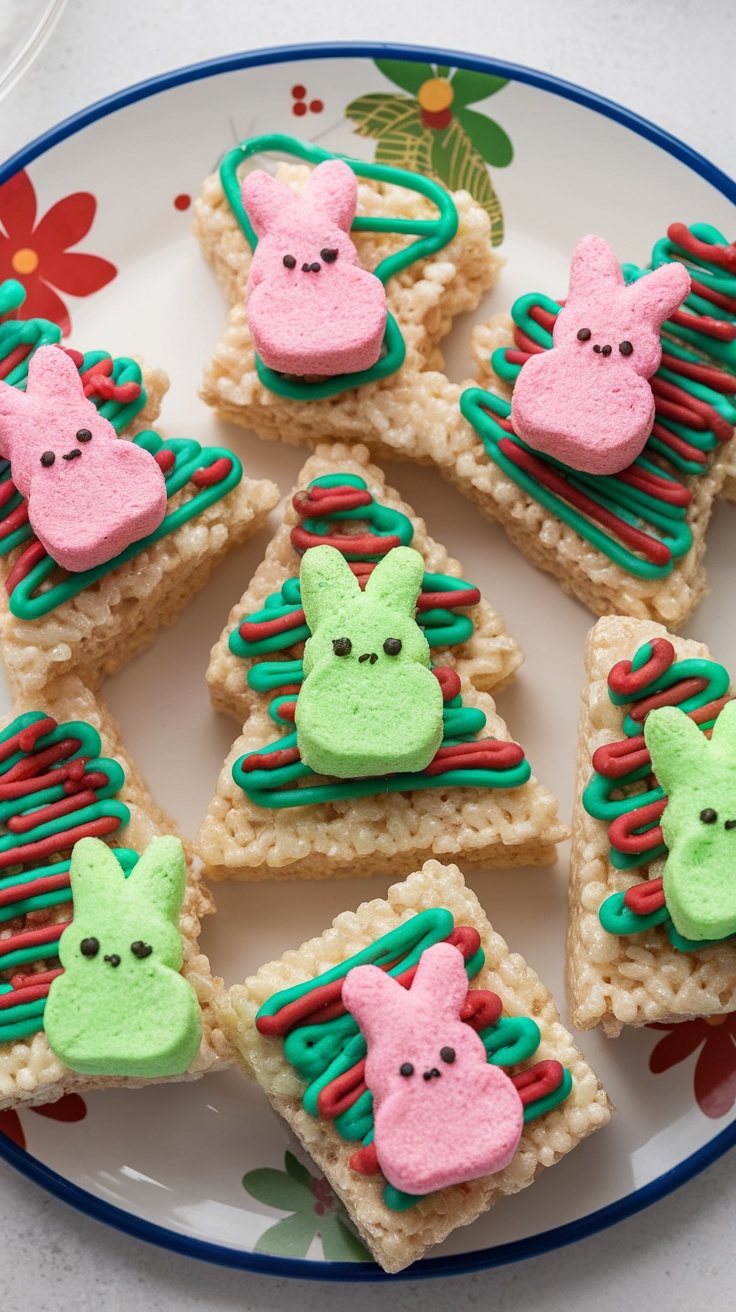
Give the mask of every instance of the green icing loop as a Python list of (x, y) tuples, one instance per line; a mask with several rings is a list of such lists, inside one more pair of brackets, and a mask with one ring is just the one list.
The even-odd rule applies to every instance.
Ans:
[(188, 439), (172, 439), (165, 442), (150, 429), (135, 436), (133, 442), (154, 454), (161, 449), (174, 451), (176, 462), (167, 479), (167, 494), (170, 499), (185, 486), (197, 469), (208, 467), (224, 456), (232, 463), (227, 475), (217, 483), (203, 487), (192, 497), (167, 514), (157, 529), (146, 537), (132, 544), (110, 561), (81, 573), (69, 575), (41, 592), (42, 586), (58, 567), (51, 557), (45, 555), (13, 589), (9, 601), (10, 611), (22, 620), (34, 620), (48, 613), (131, 559), (136, 557), (162, 539), (180, 528), (207, 508), (227, 495), (242, 480), (242, 463), (231, 451), (215, 447), (202, 448), (196, 441)]
[[(385, 232), (413, 236), (418, 239), (382, 260), (373, 273), (385, 284), (389, 278), (419, 260), (433, 255), (448, 245), (456, 234), (459, 222), (456, 208), (450, 195), (438, 184), (423, 176), (387, 165), (355, 160), (334, 154), (313, 143), (306, 143), (285, 134), (276, 133), (250, 138), (226, 154), (220, 167), (220, 175), (226, 198), (251, 249), (255, 250), (257, 239), (242, 203), (241, 186), (237, 173), (239, 166), (255, 153), (275, 151), (315, 164), (334, 158), (344, 159), (358, 176), (399, 185), (424, 195), (437, 207), (438, 216), (431, 219), (405, 219), (375, 216), (355, 216), (352, 227), (353, 231)], [(360, 385), (389, 376), (399, 369), (405, 357), (405, 346), (400, 329), (393, 316), (388, 313), (383, 356), (371, 369), (310, 383), (278, 373), (266, 367), (256, 353), (256, 367), (261, 383), (271, 391), (293, 400), (319, 400), (342, 393)]]
[[(510, 479), (628, 573), (646, 579), (663, 578), (672, 572), (674, 561), (686, 554), (692, 544), (692, 536), (682, 508), (669, 506), (633, 488), (626, 492), (613, 476), (583, 475), (550, 458), (544, 458), (551, 467), (562, 471), (573, 487), (577, 487), (597, 503), (637, 528), (644, 515), (651, 525), (661, 529), (660, 535), (672, 552), (672, 560), (660, 565), (640, 557), (620, 543), (549, 489), (540, 485), (534, 477), (507, 458), (497, 444), (503, 438), (508, 438), (522, 449), (536, 455), (520, 438), (511, 435), (496, 422), (494, 415), (507, 420), (512, 409), (508, 402), (480, 388), (465, 389), (460, 398), (461, 411), (477, 432), (487, 453)], [(651, 471), (653, 466), (641, 458), (634, 464)], [(659, 467), (656, 472), (662, 477), (677, 482)], [(634, 514), (626, 508), (626, 501), (634, 508)]]

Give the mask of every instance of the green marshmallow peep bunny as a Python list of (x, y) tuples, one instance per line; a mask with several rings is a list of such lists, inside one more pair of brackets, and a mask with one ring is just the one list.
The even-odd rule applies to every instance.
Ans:
[(402, 546), (391, 549), (374, 569), (363, 592), (340, 551), (325, 544), (306, 550), (300, 572), (301, 599), (311, 636), (304, 649), (304, 680), (296, 704), (297, 743), (302, 761), (317, 773), (342, 778), (356, 778), (423, 770), (435, 755), (443, 736), (443, 700), (440, 685), (430, 669), (430, 650), (425, 636), (415, 619), (415, 609), (424, 574), (424, 561), (416, 550)]
[(689, 940), (717, 940), (736, 934), (736, 700), (723, 707), (716, 721), (710, 742), (684, 711), (670, 706), (651, 711), (645, 720), (644, 733), (656, 778), (669, 798), (661, 822), (668, 853), (662, 877), (666, 905), (678, 933)]
[(44, 1025), (50, 1048), (70, 1069), (84, 1074), (160, 1078), (184, 1073), (196, 1055), (201, 1039), (201, 1015), (194, 988), (179, 973), (183, 957), (179, 918), (186, 885), (186, 866), (181, 840), (167, 835), (153, 840), (127, 878), (112, 851), (100, 839), (84, 838), (74, 846), (70, 874), (75, 917), (60, 938), (59, 956), (65, 972), (52, 982), (44, 1016)]

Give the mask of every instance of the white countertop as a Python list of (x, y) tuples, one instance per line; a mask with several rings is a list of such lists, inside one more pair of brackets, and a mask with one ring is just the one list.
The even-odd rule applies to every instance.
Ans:
[[(612, 98), (671, 131), (732, 175), (736, 169), (736, 117), (733, 106), (733, 58), (736, 51), (736, 8), (727, 0), (625, 0), (595, 6), (576, 0), (520, 0), (502, 5), (496, 0), (375, 0), (369, 5), (348, 0), (188, 0), (71, 0), (40, 58), (0, 104), (0, 157), (4, 158), (66, 116), (127, 85), (178, 66), (240, 50), (284, 44), (338, 40), (381, 40), (455, 47), (537, 67)], [(614, 1310), (643, 1301), (673, 1309), (689, 1307), (702, 1291), (712, 1300), (732, 1296), (732, 1217), (736, 1208), (734, 1157), (729, 1153), (701, 1175), (643, 1213), (571, 1247), (506, 1268), (448, 1280), (403, 1283), (397, 1290), (401, 1306), (411, 1310), (429, 1303), (439, 1311), (483, 1306)], [(80, 1215), (0, 1162), (0, 1246), (6, 1305), (26, 1304), (37, 1312), (64, 1309), (221, 1309), (342, 1308), (347, 1297), (356, 1312), (387, 1298), (387, 1289), (301, 1284), (216, 1268), (144, 1245)]]

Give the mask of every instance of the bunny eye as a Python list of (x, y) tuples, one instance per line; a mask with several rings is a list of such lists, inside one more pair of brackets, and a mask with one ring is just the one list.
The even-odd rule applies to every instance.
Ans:
[(448, 1064), (454, 1063), (456, 1054), (454, 1048), (447, 1046), (443, 1046), (440, 1051), (440, 1056), (443, 1061)]
[(290, 254), (286, 254), (283, 258), (283, 264), (286, 268), (291, 269), (295, 268), (296, 264), (296, 260), (294, 256)]
[(81, 443), (86, 443), (92, 440), (92, 434), (90, 430), (82, 427), (76, 434), (77, 441)]
[(55, 455), (53, 451), (45, 451), (40, 458), (40, 462), (43, 467), (49, 467), (55, 463)]
[(340, 638), (333, 640), (333, 650), (335, 655), (340, 656), (345, 656), (349, 655), (352, 649), (352, 644), (350, 638)]
[(578, 340), (583, 341), (588, 341), (591, 336), (591, 330), (587, 328), (582, 328), (578, 331), (577, 336)]
[(631, 342), (626, 340), (619, 344), (619, 350), (622, 355), (627, 356), (631, 355), (633, 352), (633, 346)]
[(706, 824), (712, 824), (716, 822), (718, 817), (716, 811), (711, 808), (706, 808), (700, 812), (700, 820)]
[(321, 259), (326, 263), (331, 263), (335, 262), (338, 256), (338, 250), (333, 248), (325, 248), (320, 251)]
[(400, 639), (394, 638), (387, 638), (383, 645), (383, 648), (386, 654), (393, 656), (398, 655), (402, 648), (402, 643)]
[(99, 941), (96, 937), (87, 937), (80, 942), (80, 950), (82, 955), (88, 958), (93, 958), (98, 954), (100, 946)]
[(152, 946), (147, 944), (141, 940), (137, 940), (131, 944), (131, 951), (136, 958), (143, 959), (149, 956), (153, 951)]
[(406, 1062), (401, 1065), (400, 1070), (400, 1074), (405, 1077), (410, 1077), (414, 1072), (414, 1068), (412, 1064), (408, 1062)]

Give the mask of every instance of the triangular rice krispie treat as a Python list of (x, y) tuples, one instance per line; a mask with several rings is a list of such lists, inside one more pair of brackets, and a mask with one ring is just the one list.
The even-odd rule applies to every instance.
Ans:
[(337, 916), (332, 927), (218, 997), (218, 1015), (246, 1076), (257, 1081), (341, 1199), (363, 1240), (387, 1272), (402, 1270), (461, 1225), (467, 1225), (507, 1195), (516, 1193), (610, 1119), (611, 1109), (604, 1090), (562, 1024), (549, 991), (519, 955), (510, 952), (457, 868), (432, 860), (380, 898)]
[[(179, 438), (165, 441), (147, 426), (156, 416), (168, 380), (160, 371), (144, 371), (133, 359), (113, 358), (101, 351), (82, 353), (59, 347), (59, 327), (46, 321), (1, 317), (20, 310), (23, 293), (20, 284), (10, 281), (0, 285), (0, 436), (6, 457), (0, 463), (0, 646), (13, 692), (40, 693), (48, 680), (72, 671), (92, 687), (151, 644), (160, 626), (173, 624), (193, 596), (204, 586), (219, 560), (259, 529), (279, 495), (273, 483), (245, 479), (240, 461), (230, 451)], [(67, 489), (72, 485), (79, 500), (80, 480), (102, 447), (115, 434), (134, 440), (137, 464), (151, 468), (159, 482), (161, 506), (156, 530), (130, 534), (91, 565), (57, 566), (53, 551), (79, 536), (85, 523), (97, 516), (105, 536), (110, 517), (139, 500), (141, 484), (136, 473), (123, 485), (116, 469), (101, 471), (89, 493), (89, 506), (73, 502)], [(50, 413), (62, 399), (44, 374), (52, 374), (57, 350), (76, 367), (66, 385), (77, 387), (78, 399), (64, 397), (65, 428)], [(43, 474), (45, 484), (27, 500), (15, 487), (11, 465), (17, 457), (24, 487), (32, 474), (35, 488)], [(56, 549), (41, 541), (40, 515), (48, 521), (53, 511)], [(42, 445), (40, 460), (28, 454), (34, 433)], [(38, 421), (48, 413), (49, 431)], [(104, 431), (91, 434), (100, 422)]]
[[(145, 1000), (156, 983), (161, 957), (180, 955), (185, 1007), (198, 1011), (190, 987), (198, 1003), (201, 1044), (186, 1070), (174, 1078), (195, 1078), (231, 1054), (211, 1006), (218, 983), (198, 947), (200, 918), (214, 909), (188, 851), (186, 855), (186, 886), (178, 920), (181, 939), (171, 942), (172, 928), (156, 938), (153, 917), (146, 911), (130, 942), (108, 941), (92, 920), (100, 939), (84, 937), (78, 954), (73, 943), (72, 958), (108, 972), (111, 979), (124, 980), (130, 963), (114, 955), (123, 951), (148, 977), (138, 1016), (127, 1023), (139, 1026), (132, 1053), (137, 1075), (83, 1074), (84, 1062), (71, 1069), (53, 1052), (44, 1029), (44, 1013), (56, 979), (65, 977), (58, 960), (60, 933), (73, 918), (69, 868), (72, 848), (81, 839), (102, 839), (116, 852), (127, 882), (139, 858), (160, 835), (176, 835), (175, 823), (155, 804), (139, 771), (126, 752), (108, 709), (75, 676), (66, 676), (48, 686), (43, 695), (20, 700), (0, 731), (0, 1107), (49, 1103), (72, 1091), (149, 1082), (140, 1072), (168, 1042), (167, 1015), (161, 1017), (160, 1030), (145, 1017)], [(111, 1009), (109, 1019), (118, 1040), (126, 1040), (123, 1013)], [(85, 1002), (79, 998), (81, 1037), (86, 1039)], [(108, 897), (103, 883), (100, 899)]]
[[(248, 591), (231, 613), (226, 628), (212, 654), (208, 677), (214, 704), (246, 722), (221, 771), (216, 793), (196, 843), (210, 877), (255, 880), (267, 878), (324, 878), (385, 872), (404, 874), (430, 854), (462, 855), (467, 863), (498, 866), (549, 863), (565, 833), (552, 794), (534, 779), (521, 747), (513, 743), (486, 690), (509, 682), (521, 658), (501, 619), (462, 572), (370, 462), (366, 448), (323, 447), (306, 463), (287, 515)], [(373, 572), (399, 545), (417, 550), (426, 566), (416, 613), (443, 691), (442, 745), (423, 770), (397, 767), (371, 779), (317, 775), (304, 764), (293, 729), (303, 674), (304, 641), (310, 634), (302, 608), (299, 577), (302, 554), (312, 545), (344, 554), (363, 589)], [(403, 725), (391, 722), (390, 735), (399, 742)], [(377, 651), (367, 668), (392, 658)], [(375, 697), (377, 685), (372, 677), (365, 694)], [(349, 738), (354, 721), (350, 718), (343, 736)]]
[(593, 627), (587, 639), (580, 729), (569, 892), (568, 983), (572, 1021), (582, 1030), (601, 1024), (608, 1035), (617, 1036), (623, 1026), (723, 1015), (736, 1007), (736, 919), (732, 909), (736, 803), (736, 738), (728, 670), (713, 660), (705, 645), (673, 635), (655, 622), (606, 616)]
[[(348, 160), (359, 179), (357, 212), (352, 233), (363, 270), (375, 271), (385, 284), (389, 315), (381, 358), (371, 368), (336, 377), (314, 376), (306, 379), (267, 368), (256, 354), (246, 315), (246, 289), (256, 237), (241, 198), (242, 163), (256, 153), (275, 150), (309, 163), (280, 163), (275, 177), (301, 196), (314, 165), (336, 158), (320, 148), (285, 136), (271, 136), (247, 140), (226, 155), (219, 173), (207, 178), (195, 206), (195, 232), (225, 294), (229, 309), (226, 331), (205, 371), (202, 396), (223, 417), (253, 428), (261, 437), (314, 445), (325, 440), (364, 440), (374, 447), (395, 424), (395, 413), (412, 405), (417, 373), (443, 367), (437, 343), (449, 332), (454, 316), (475, 308), (497, 279), (503, 261), (491, 249), (489, 216), (465, 191), (450, 194), (436, 182), (391, 166)], [(332, 278), (344, 266), (345, 252), (337, 259), (337, 247), (326, 231), (302, 250), (297, 231), (292, 239), (298, 260), (288, 251), (282, 252), (289, 274), (281, 267), (281, 276), (306, 280), (316, 296), (318, 279)], [(333, 317), (341, 313), (342, 292), (333, 308)], [(276, 218), (282, 219), (286, 203), (276, 207)]]

